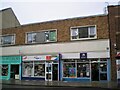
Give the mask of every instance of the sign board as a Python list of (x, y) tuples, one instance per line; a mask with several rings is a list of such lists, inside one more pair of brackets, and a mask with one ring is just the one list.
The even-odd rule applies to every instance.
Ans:
[(33, 56), (23, 56), (22, 59), (24, 61), (35, 61), (48, 60), (59, 60), (59, 57), (58, 56), (46, 55), (37, 55)]
[(20, 64), (21, 62), (21, 56), (1, 56), (0, 59), (0, 65), (1, 63), (4, 64)]
[(86, 59), (87, 59), (87, 53), (80, 53), (80, 58), (81, 60)]

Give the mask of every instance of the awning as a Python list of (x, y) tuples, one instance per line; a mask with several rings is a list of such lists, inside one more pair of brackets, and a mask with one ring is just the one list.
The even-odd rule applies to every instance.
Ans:
[(119, 52), (116, 56), (116, 59), (120, 59), (120, 53)]

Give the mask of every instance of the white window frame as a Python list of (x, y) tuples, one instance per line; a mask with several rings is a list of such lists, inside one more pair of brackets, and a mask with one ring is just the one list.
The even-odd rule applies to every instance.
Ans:
[[(34, 32), (34, 31), (24, 33), (26, 34), (25, 43), (28, 44), (35, 44), (40, 42), (36, 42), (28, 43), (28, 34), (31, 33), (36, 33), (43, 32), (47, 32), (48, 30), (48, 32), (52, 31), (56, 31), (56, 40), (54, 41), (45, 41), (45, 43), (52, 42), (57, 42), (57, 29), (48, 29), (46, 30), (42, 30)], [(41, 42), (41, 44), (42, 44), (42, 43)]]
[(1, 39), (0, 41), (0, 46), (4, 46), (15, 45), (16, 38), (16, 34), (8, 34), (4, 35), (0, 35), (0, 39), (4, 38), (3, 37), (9, 36), (13, 36), (13, 41), (12, 42), (14, 43), (10, 44), (3, 44), (3, 42), (1, 42)]
[[(95, 25), (87, 25), (85, 26), (78, 26), (70, 27), (70, 37), (71, 41), (78, 40), (86, 40), (93, 39), (97, 39), (97, 26)], [(71, 33), (73, 29), (71, 28), (77, 28), (77, 32), (78, 32), (78, 28), (82, 27), (80, 28), (85, 27), (91, 27), (94, 26), (95, 28), (95, 33), (96, 33), (95, 37), (82, 38), (81, 37), (80, 39), (78, 34), (77, 39), (72, 39), (72, 33)], [(90, 34), (90, 28), (88, 28), (88, 32), (89, 34), (88, 37)]]

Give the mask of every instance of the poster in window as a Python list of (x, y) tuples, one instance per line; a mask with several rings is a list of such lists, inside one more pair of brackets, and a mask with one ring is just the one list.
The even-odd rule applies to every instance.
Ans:
[(74, 68), (69, 68), (69, 77), (75, 77), (76, 75), (76, 69)]

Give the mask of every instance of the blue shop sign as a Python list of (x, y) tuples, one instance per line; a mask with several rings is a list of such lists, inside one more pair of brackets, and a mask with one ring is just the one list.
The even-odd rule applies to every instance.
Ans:
[(85, 59), (83, 60), (87, 59), (87, 53), (80, 53), (80, 59), (82, 60)]

